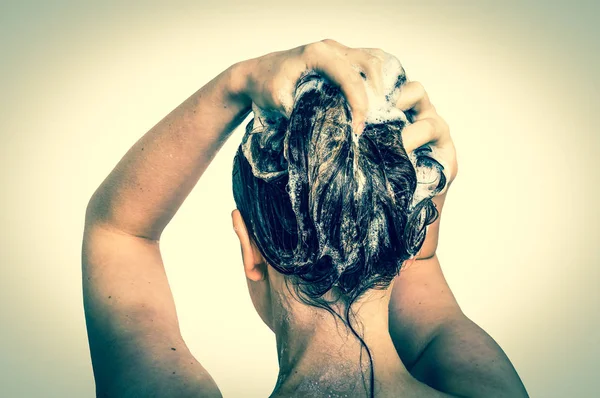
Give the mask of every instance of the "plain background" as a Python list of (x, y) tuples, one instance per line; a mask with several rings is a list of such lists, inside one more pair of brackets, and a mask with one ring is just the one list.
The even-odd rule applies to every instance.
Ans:
[[(0, 8), (0, 174), (4, 192), (1, 197), (0, 352), (0, 397), (92, 397), (95, 391), (82, 306), (80, 250), (85, 207), (92, 193), (130, 147), (145, 132), (192, 93), (234, 62), (330, 37), (352, 47), (379, 47), (401, 59), (410, 79), (422, 81), (441, 115), (448, 121), (458, 150), (460, 170), (444, 210), (439, 256), (448, 281), (464, 312), (496, 339), (512, 361), (532, 397), (593, 397), (600, 393), (598, 371), (600, 348), (598, 188), (600, 136), (598, 130), (600, 50), (597, 20), (600, 9), (591, 2), (393, 1), (386, 2), (314, 1), (245, 4), (224, 0), (207, 2), (2, 2)], [(236, 131), (167, 228), (161, 242), (167, 272), (176, 302), (183, 335), (191, 350), (214, 377), (225, 397), (265, 397), (271, 392), (278, 374), (274, 337), (254, 311), (247, 292), (238, 244), (231, 226), (231, 163), (242, 129)]]

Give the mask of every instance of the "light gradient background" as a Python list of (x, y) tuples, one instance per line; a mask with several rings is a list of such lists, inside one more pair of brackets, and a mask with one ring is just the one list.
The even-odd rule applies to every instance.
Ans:
[[(460, 170), (444, 210), (439, 255), (445, 275), (464, 312), (497, 340), (514, 364), (532, 397), (593, 397), (600, 393), (599, 227), (598, 195), (600, 138), (598, 129), (600, 52), (598, 23), (599, 7), (590, 2), (468, 2), (435, 1), (343, 2), (309, 1), (250, 5), (223, 0), (189, 2), (3, 2), (0, 7), (0, 172), (1, 178), (0, 397), (92, 397), (94, 384), (83, 314), (80, 255), (85, 207), (92, 193), (136, 140), (188, 96), (234, 62), (330, 37), (352, 47), (379, 47), (399, 57), (411, 78), (423, 82), (440, 114), (448, 121), (458, 150)], [(226, 397), (265, 397), (272, 391), (278, 371), (274, 337), (253, 310), (246, 288), (238, 243), (231, 227), (231, 163), (242, 132), (240, 128), (225, 146), (163, 234), (161, 246), (184, 337), (196, 357), (209, 370)]]

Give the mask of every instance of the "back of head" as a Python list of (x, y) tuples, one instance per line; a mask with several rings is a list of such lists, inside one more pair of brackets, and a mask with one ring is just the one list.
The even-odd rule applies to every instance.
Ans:
[[(234, 198), (251, 237), (269, 264), (282, 274), (287, 275), (303, 299), (309, 302), (319, 302), (324, 294), (332, 290), (340, 300), (351, 303), (369, 289), (386, 287), (399, 272), (404, 261), (416, 255), (424, 242), (426, 226), (435, 220), (437, 213), (431, 197), (444, 188), (445, 181), (441, 165), (429, 156), (429, 147), (422, 147), (408, 155), (404, 149), (401, 133), (404, 127), (412, 121), (409, 113), (393, 120), (367, 122), (363, 133), (357, 137), (352, 130), (350, 109), (339, 88), (316, 74), (307, 74), (298, 82), (294, 107), (289, 119), (263, 113), (248, 123), (245, 135), (234, 159), (233, 180)], [(433, 181), (419, 181), (418, 174), (430, 176), (434, 175)], [(425, 194), (416, 193), (419, 182), (426, 185)], [(397, 88), (407, 80), (403, 74), (398, 79)], [(419, 173), (421, 168), (428, 173)]]

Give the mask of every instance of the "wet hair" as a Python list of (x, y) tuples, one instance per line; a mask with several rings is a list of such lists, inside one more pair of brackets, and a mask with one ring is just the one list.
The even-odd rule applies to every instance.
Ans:
[[(297, 95), (290, 118), (273, 117), (265, 113), (262, 119), (256, 118), (247, 124), (245, 135), (234, 159), (233, 174), (234, 199), (251, 237), (268, 263), (276, 270), (285, 275), (302, 302), (328, 310), (345, 323), (367, 351), (372, 366), (370, 351), (351, 322), (351, 305), (369, 289), (386, 288), (399, 273), (403, 262), (417, 254), (425, 240), (426, 226), (434, 222), (438, 215), (431, 198), (445, 187), (445, 179), (441, 165), (430, 156), (431, 149), (425, 146), (408, 155), (404, 149), (401, 133), (404, 127), (412, 121), (412, 115), (380, 123), (367, 123), (360, 137), (353, 133), (348, 103), (338, 87), (321, 78), (319, 84), (306, 84), (316, 76), (308, 76), (297, 84), (307, 86)], [(338, 301), (344, 304), (344, 313), (335, 313), (323, 295), (331, 290)], [(417, 194), (418, 175), (427, 176), (425, 196)], [(371, 367), (371, 396), (374, 390), (374, 372)], [(400, 85), (407, 79), (401, 76)]]

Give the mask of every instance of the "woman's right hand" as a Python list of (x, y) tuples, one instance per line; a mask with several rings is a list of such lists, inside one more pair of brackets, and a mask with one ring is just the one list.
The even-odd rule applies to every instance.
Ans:
[(456, 152), (450, 133), (449, 126), (442, 117), (438, 114), (422, 84), (418, 82), (414, 81), (403, 84), (396, 105), (401, 111), (411, 111), (414, 115), (414, 123), (404, 128), (402, 134), (403, 144), (407, 152), (411, 152), (423, 145), (428, 144), (433, 150), (437, 160), (441, 162), (444, 167), (448, 185), (450, 185), (458, 173), (458, 166)]
[(416, 258), (418, 260), (431, 258), (435, 255), (438, 244), (439, 235), (440, 219), (448, 189), (458, 173), (458, 165), (455, 147), (451, 137), (449, 127), (443, 118), (438, 114), (422, 84), (418, 82), (408, 82), (403, 85), (397, 100), (396, 106), (404, 111), (411, 111), (414, 115), (414, 123), (404, 128), (402, 132), (403, 143), (406, 151), (410, 152), (426, 144), (430, 146), (436, 159), (444, 166), (447, 186), (443, 191), (432, 199), (439, 213), (438, 218), (434, 223), (428, 226), (425, 242)]

